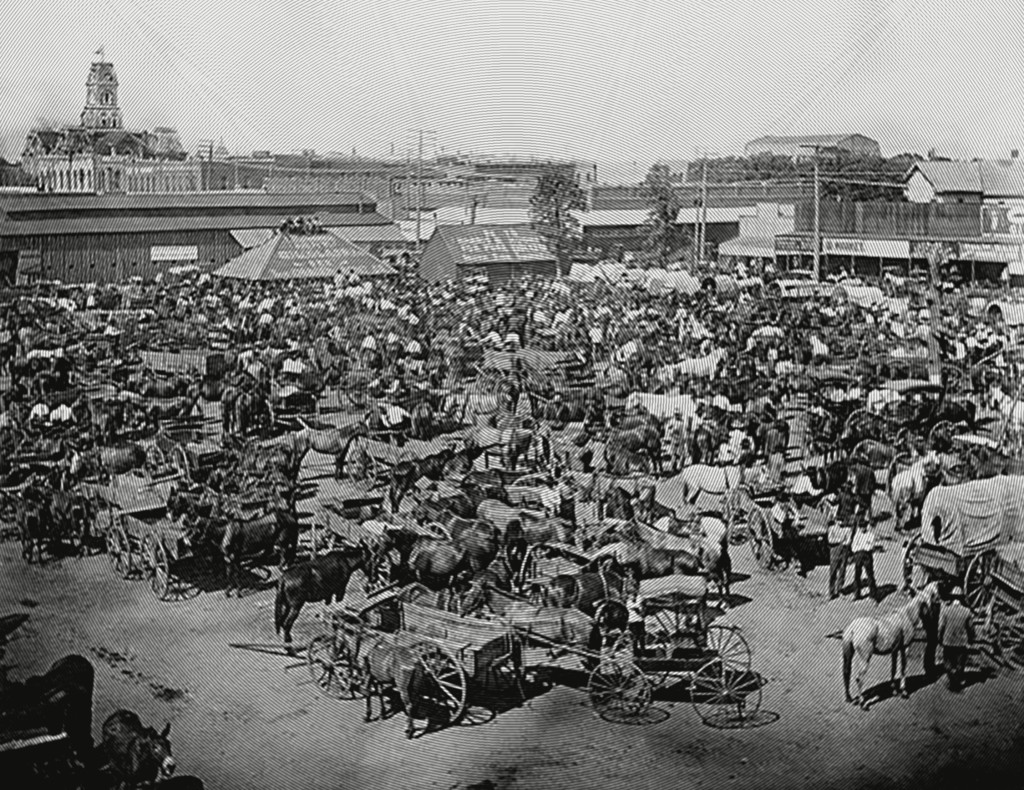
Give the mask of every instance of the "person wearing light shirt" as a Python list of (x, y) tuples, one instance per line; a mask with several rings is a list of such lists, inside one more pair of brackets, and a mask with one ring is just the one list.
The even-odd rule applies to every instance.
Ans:
[(849, 560), (851, 542), (853, 537), (850, 523), (845, 519), (840, 519), (837, 512), (835, 519), (828, 532), (828, 538), (830, 558), (829, 569), (829, 596), (832, 601), (840, 596), (845, 585), (846, 571)]
[(867, 581), (871, 596), (877, 603), (879, 599), (873, 566), (873, 553), (877, 544), (876, 535), (866, 522), (862, 522), (854, 533), (851, 546), (854, 563), (855, 589), (855, 600), (861, 599), (862, 572), (866, 573)]

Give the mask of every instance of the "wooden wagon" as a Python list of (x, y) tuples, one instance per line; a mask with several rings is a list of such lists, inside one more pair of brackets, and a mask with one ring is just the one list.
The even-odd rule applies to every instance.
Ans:
[(921, 530), (905, 544), (903, 556), (904, 585), (910, 592), (919, 589), (933, 579), (947, 585), (958, 584), (964, 588), (967, 605), (977, 614), (985, 610), (991, 598), (992, 569), (999, 559), (1002, 547), (1024, 540), (1024, 476), (1001, 476), (934, 488), (926, 497), (922, 507)]
[(766, 570), (786, 570), (794, 560), (799, 561), (802, 570), (809, 566), (827, 565), (829, 561), (828, 536), (829, 518), (823, 509), (803, 504), (791, 513), (781, 524), (773, 518), (771, 509), (765, 509), (759, 518), (747, 519), (751, 551), (757, 564)]
[(521, 686), (521, 647), (508, 627), (498, 621), (464, 618), (431, 605), (428, 600), (435, 595), (418, 584), (403, 588), (388, 590), (370, 598), (366, 605), (358, 609), (342, 606), (327, 610), (325, 631), (311, 640), (307, 650), (307, 660), (312, 679), (325, 695), (339, 699), (366, 698), (368, 721), (374, 686), (365, 665), (365, 655), (372, 649), (396, 651), (400, 647), (416, 655), (417, 668), (426, 681), (411, 689), (408, 737), (424, 733), (431, 724), (416, 730), (412, 724), (422, 710), (431, 710), (434, 726), (450, 726), (463, 717), (469, 705), (497, 692)]
[(986, 575), (982, 582), (982, 601), (987, 596), (986, 621), (987, 631), (992, 637), (999, 656), (1014, 668), (1024, 668), (1024, 541), (1017, 540), (995, 548), (991, 560), (987, 565)]
[(109, 561), (116, 572), (124, 579), (139, 578), (148, 580), (155, 595), (162, 601), (173, 597), (178, 585), (172, 574), (172, 564), (190, 553), (191, 547), (182, 527), (170, 520), (166, 512), (166, 504), (172, 480), (156, 481), (137, 470), (132, 473), (116, 476), (110, 485), (93, 485), (94, 495), (106, 505), (106, 523), (102, 527)]

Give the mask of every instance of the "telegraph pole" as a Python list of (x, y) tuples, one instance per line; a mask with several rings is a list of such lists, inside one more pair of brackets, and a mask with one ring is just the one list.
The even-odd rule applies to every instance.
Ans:
[(813, 275), (816, 282), (821, 282), (821, 243), (820, 220), (820, 145), (803, 145), (799, 147), (813, 150), (814, 156), (814, 210), (813, 233)]
[(411, 130), (418, 135), (418, 147), (416, 175), (418, 196), (417, 200), (416, 223), (416, 249), (420, 252), (422, 245), (421, 238), (422, 210), (425, 203), (425, 186), (423, 182), (423, 167), (424, 147), (425, 137), (428, 136), (436, 135), (436, 130), (421, 129), (415, 130)]

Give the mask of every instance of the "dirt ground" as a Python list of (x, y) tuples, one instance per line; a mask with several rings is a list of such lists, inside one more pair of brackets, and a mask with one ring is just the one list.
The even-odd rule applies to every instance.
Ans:
[[(145, 584), (116, 578), (105, 556), (50, 561), (42, 567), (23, 563), (13, 542), (0, 546), (0, 612), (27, 611), (32, 616), (9, 645), (5, 661), (14, 679), (45, 670), (54, 659), (73, 651), (89, 657), (97, 667), (93, 735), (107, 715), (120, 706), (137, 710), (148, 723), (172, 722), (171, 738), (181, 771), (201, 776), (210, 788), (357, 788), (744, 787), (930, 787), (968, 778), (997, 787), (1018, 787), (1024, 762), (1023, 675), (1004, 669), (993, 675), (974, 674), (971, 687), (955, 696), (940, 682), (922, 686), (920, 644), (911, 656), (911, 700), (884, 699), (866, 713), (842, 701), (839, 641), (830, 637), (856, 615), (894, 609), (905, 599), (893, 592), (880, 605), (847, 597), (830, 603), (824, 595), (827, 568), (814, 569), (805, 580), (791, 571), (769, 573), (754, 566), (747, 547), (736, 548), (737, 594), (751, 599), (722, 618), (742, 626), (754, 652), (754, 667), (765, 676), (763, 726), (742, 730), (717, 730), (703, 725), (689, 704), (659, 701), (651, 724), (632, 726), (607, 722), (594, 715), (583, 692), (561, 686), (482, 725), (458, 727), (406, 741), (401, 717), (365, 724), (363, 703), (324, 698), (293, 659), (229, 647), (229, 643), (273, 643), (272, 590), (257, 591), (238, 601), (213, 590), (181, 602), (159, 603)], [(889, 543), (878, 564), (879, 584), (896, 584), (900, 544)], [(296, 635), (299, 642), (316, 631), (317, 624), (307, 608)], [(889, 662), (877, 659), (868, 672), (870, 685), (886, 679)]]
[[(727, 787), (784, 788), (920, 788), (984, 783), (989, 787), (1020, 787), (1024, 768), (1024, 674), (993, 666), (980, 655), (968, 689), (953, 695), (942, 681), (926, 685), (921, 671), (922, 645), (915, 645), (910, 659), (911, 699), (884, 698), (866, 712), (843, 702), (839, 633), (854, 616), (893, 611), (907, 600), (895, 588), (900, 578), (901, 542), (890, 538), (876, 562), (877, 579), (888, 595), (883, 602), (826, 599), (827, 568), (821, 566), (802, 579), (792, 570), (769, 572), (756, 567), (747, 545), (734, 548), (735, 594), (744, 601), (721, 618), (742, 627), (754, 654), (753, 666), (766, 680), (759, 726), (729, 731), (705, 726), (688, 703), (659, 699), (649, 723), (632, 726), (604, 721), (595, 714), (582, 690), (560, 686), (483, 724), (458, 726), (411, 741), (404, 738), (404, 716), (364, 724), (364, 703), (322, 697), (297, 659), (229, 646), (234, 643), (275, 643), (272, 588), (228, 600), (216, 586), (187, 600), (159, 603), (145, 582), (120, 580), (104, 555), (53, 560), (42, 566), (25, 564), (15, 543), (0, 544), (0, 613), (29, 612), (30, 619), (11, 640), (4, 661), (13, 680), (44, 671), (55, 659), (75, 651), (95, 664), (94, 738), (108, 714), (121, 707), (137, 710), (146, 723), (172, 722), (171, 737), (180, 772), (201, 776), (208, 788), (267, 790), (286, 788), (471, 788), (493, 790), (564, 787), (615, 788)], [(298, 645), (319, 630), (312, 607), (306, 607), (295, 630)], [(868, 673), (869, 687), (888, 679), (888, 659), (875, 659)]]

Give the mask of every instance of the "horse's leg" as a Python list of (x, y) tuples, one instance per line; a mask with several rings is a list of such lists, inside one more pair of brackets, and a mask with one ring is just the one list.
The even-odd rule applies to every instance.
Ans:
[(856, 657), (857, 665), (856, 676), (857, 694), (856, 701), (861, 708), (866, 711), (869, 706), (864, 695), (864, 678), (867, 672), (870, 661), (870, 653), (866, 656), (861, 656), (858, 650)]
[(901, 677), (900, 681), (901, 687), (901, 696), (904, 700), (909, 698), (909, 691), (907, 687), (907, 668), (907, 655), (906, 644), (900, 646), (899, 653), (901, 668)]
[[(366, 688), (365, 697), (366, 701), (365, 722), (369, 723), (373, 720), (372, 715), (372, 702), (375, 694), (379, 692), (379, 688), (377, 682), (371, 672), (369, 658), (364, 658), (364, 672), (366, 679)], [(381, 698), (381, 718), (383, 718), (383, 701)]]

